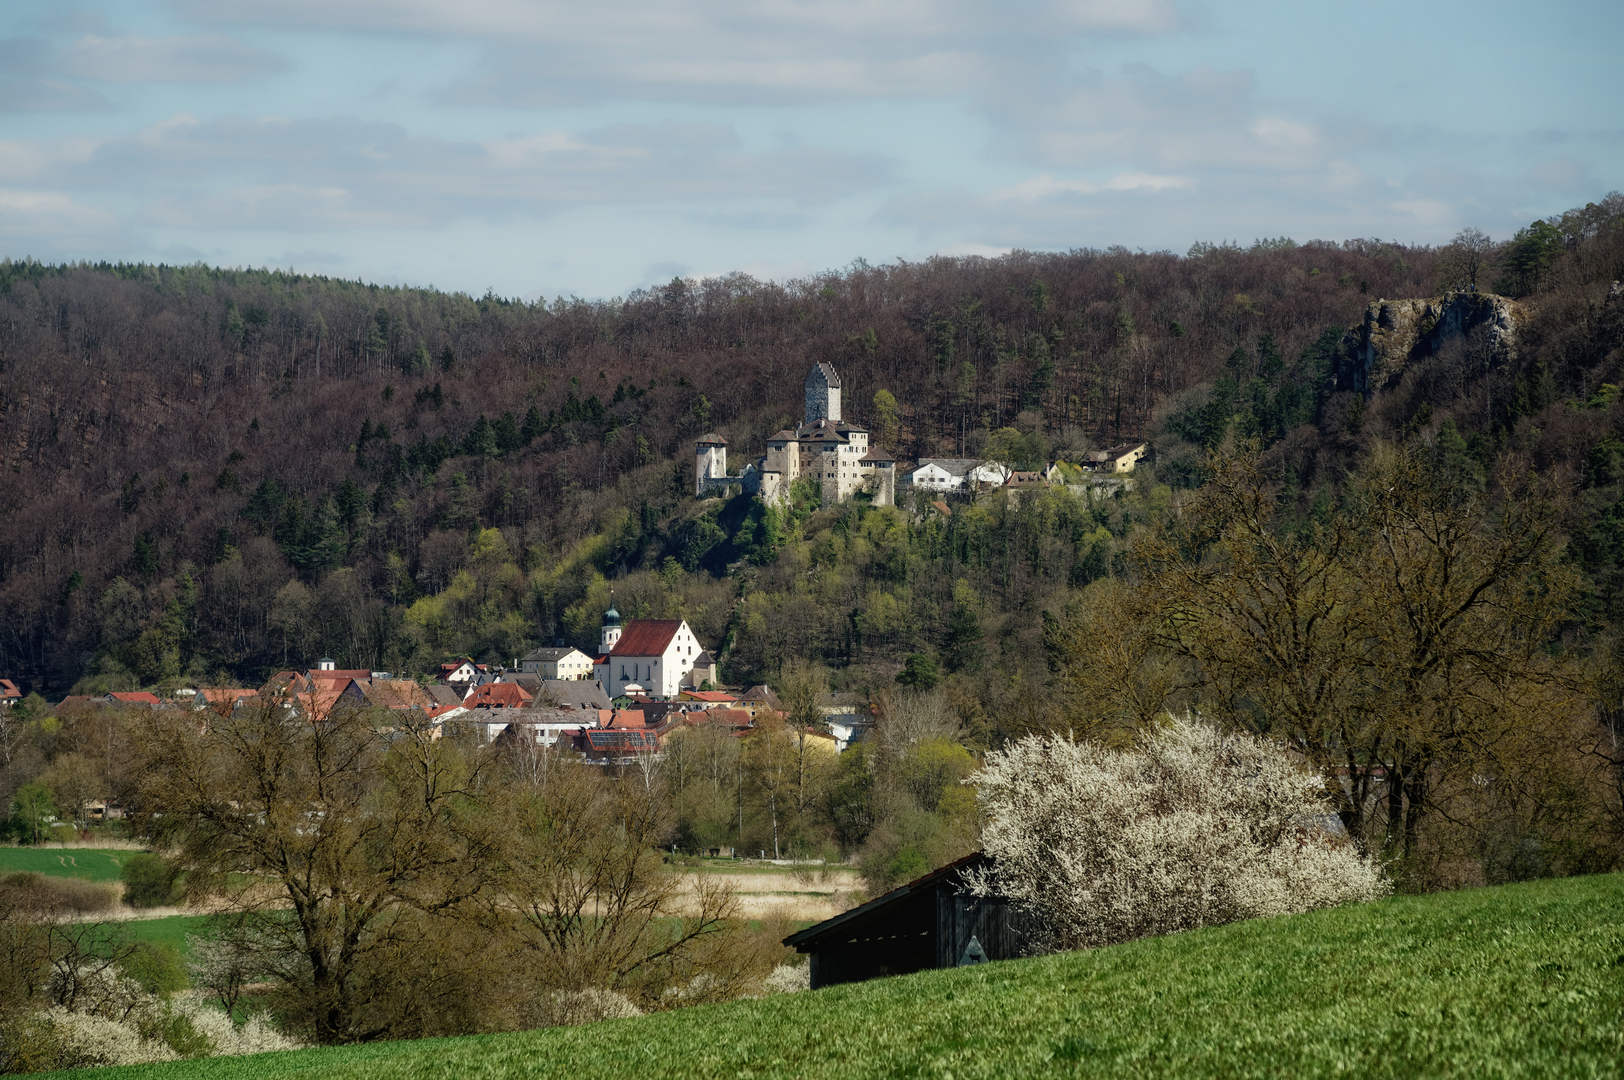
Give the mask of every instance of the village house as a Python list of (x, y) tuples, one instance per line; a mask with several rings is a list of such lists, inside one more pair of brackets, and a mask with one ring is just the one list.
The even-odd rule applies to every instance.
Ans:
[(360, 685), (364, 701), (369, 707), (400, 711), (419, 709), (427, 710), (437, 708), (440, 703), (414, 680), (373, 678)]
[(693, 702), (700, 708), (704, 709), (731, 706), (738, 700), (738, 696), (732, 692), (724, 691), (709, 691), (688, 689), (681, 692), (680, 699), (685, 702)]
[(904, 488), (923, 492), (942, 493), (983, 490), (1003, 485), (1013, 471), (1001, 463), (976, 459), (937, 459), (927, 458), (920, 460), (915, 468), (903, 474), (901, 481)]
[(521, 673), (540, 675), (543, 679), (559, 681), (578, 680), (591, 680), (593, 672), (593, 658), (575, 648), (561, 645), (557, 647), (539, 648), (521, 659), (518, 666)]
[(487, 666), (466, 660), (440, 664), (439, 681), (447, 685), (466, 687), (481, 675), (488, 672)]
[(738, 701), (738, 707), (745, 710), (752, 718), (764, 711), (782, 713), (786, 710), (777, 695), (767, 685), (760, 684), (748, 688)]
[(132, 706), (157, 706), (161, 704), (161, 700), (152, 693), (144, 691), (136, 692), (111, 692), (101, 699), (109, 704)]
[(520, 709), (531, 705), (532, 697), (521, 685), (509, 682), (491, 682), (480, 686), (471, 692), (462, 702), (463, 707), (471, 710), (490, 709)]
[(602, 765), (627, 765), (655, 756), (659, 753), (659, 738), (657, 733), (644, 729), (626, 729), (612, 730), (588, 729), (580, 732), (573, 741), (573, 748), (588, 763)]
[[(198, 688), (189, 695), (191, 707), (195, 709), (209, 709), (223, 717), (229, 716), (246, 702), (258, 696), (258, 690), (243, 688)], [(185, 691), (177, 691), (178, 697)]]
[(674, 725), (668, 737), (676, 738), (703, 726), (718, 727), (735, 737), (744, 737), (754, 728), (754, 719), (750, 713), (742, 709), (717, 708), (692, 710), (680, 715), (680, 725)]
[(591, 679), (574, 679), (558, 680), (544, 679), (538, 673), (503, 673), (495, 682), (510, 683), (521, 686), (532, 698), (532, 708), (554, 708), (609, 709), (612, 703), (609, 696), (597, 682)]
[(683, 688), (694, 686), (695, 665), (706, 652), (685, 620), (631, 619), (622, 624), (620, 613), (612, 606), (604, 613), (600, 639), (600, 654), (594, 663), (594, 678), (613, 698), (639, 692), (661, 699), (674, 698)]
[(1123, 444), (1105, 450), (1093, 451), (1086, 453), (1084, 467), (1097, 474), (1111, 474), (1132, 472), (1137, 463), (1149, 454), (1149, 445), (1143, 441)]
[(422, 688), (434, 702), (434, 707), (441, 708), (460, 705), (465, 695), (460, 689), (441, 683), (433, 683)]
[(13, 681), (8, 679), (0, 679), (0, 707), (6, 707), (14, 704), (21, 700), (22, 695), (19, 689)]

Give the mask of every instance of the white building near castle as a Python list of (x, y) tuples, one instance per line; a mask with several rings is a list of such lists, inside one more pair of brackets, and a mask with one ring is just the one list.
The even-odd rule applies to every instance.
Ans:
[(870, 447), (868, 430), (842, 420), (840, 378), (829, 362), (818, 362), (806, 379), (804, 420), (797, 428), (778, 431), (767, 440), (766, 455), (747, 465), (740, 476), (727, 476), (726, 441), (710, 432), (698, 440), (696, 454), (696, 496), (737, 484), (771, 504), (786, 502), (793, 482), (807, 476), (820, 484), (823, 507), (846, 501), (865, 488), (873, 492), (875, 505), (888, 506), (895, 504), (895, 461), (880, 448)]

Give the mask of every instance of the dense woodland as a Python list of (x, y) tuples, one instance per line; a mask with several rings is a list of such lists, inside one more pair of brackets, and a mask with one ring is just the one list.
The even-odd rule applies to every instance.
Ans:
[[(718, 891), (690, 914), (676, 952), (653, 929), (676, 912), (677, 881), (658, 856), (721, 846), (854, 859), (870, 896), (985, 844), (989, 804), (963, 781), (1029, 734), (1074, 740), (1090, 755), (1147, 743), (1171, 712), (1285, 745), (1324, 778), (1323, 807), (1400, 888), (1422, 890), (1618, 868), (1624, 853), (1624, 196), (1614, 195), (1495, 242), (1470, 229), (1441, 250), (1369, 241), (1196, 246), (1186, 256), (1113, 250), (866, 266), (779, 286), (737, 277), (672, 285), (612, 302), (535, 304), (209, 267), (0, 265), (0, 449), (12, 479), (0, 518), (0, 669), (33, 693), (0, 715), (0, 806), (23, 843), (86, 826), (90, 800), (113, 797), (138, 811), (132, 829), (165, 852), (163, 888), (218, 895), (246, 868), (285, 879), (299, 928), (260, 894), (238, 897), (236, 933), (290, 958), (277, 1015), (312, 1039), (331, 1042), (562, 1022), (560, 988), (603, 987), (653, 1009), (757, 987), (783, 953)], [(456, 654), (502, 663), (559, 638), (590, 649), (611, 592), (625, 616), (686, 617), (734, 682), (771, 682), (786, 706), (741, 738), (724, 722), (686, 727), (641, 764), (604, 771), (509, 743), (479, 745), (364, 714), (290, 725), (275, 701), (214, 721), (41, 697), (151, 686), (249, 684), (328, 652), (341, 666), (420, 674)], [(742, 460), (799, 415), (806, 369), (832, 359), (844, 380), (845, 410), (898, 457), (986, 455), (1022, 468), (1134, 439), (1155, 447), (1127, 487), (1034, 489), (887, 509), (862, 498), (825, 510), (808, 486), (783, 507), (692, 496), (694, 436), (718, 430)], [(1516, 351), (1499, 361), (1472, 332), (1429, 346), (1369, 397), (1339, 390), (1368, 304), (1491, 288), (1516, 302)], [(332, 829), (381, 828), (399, 848), (358, 845), (305, 910), (301, 868), (254, 862), (256, 821), (295, 821), (287, 844), (324, 843), (294, 810), (238, 813), (250, 788), (306, 805), (332, 762), (361, 763)], [(826, 691), (859, 694), (877, 721), (871, 736), (836, 757), (811, 736)], [(511, 988), (466, 965), (494, 940), (547, 977)], [(630, 898), (623, 919), (576, 919), (602, 896), (558, 891), (567, 879)], [(364, 906), (372, 918), (325, 967), (330, 932)], [(11, 980), (29, 1003), (44, 982)]]
[[(827, 513), (806, 524), (803, 544), (747, 506), (705, 507), (691, 499), (692, 438), (715, 428), (743, 458), (799, 412), (802, 379), (811, 362), (833, 359), (845, 380), (847, 408), (901, 458), (999, 451), (1020, 463), (1137, 437), (1155, 440), (1160, 478), (1178, 487), (1199, 483), (1201, 450), (1233, 432), (1283, 444), (1305, 499), (1330, 487), (1367, 441), (1397, 434), (1413, 417), (1380, 415), (1360, 427), (1324, 402), (1334, 344), (1373, 298), (1428, 295), (1441, 288), (1438, 251), (1372, 241), (1295, 245), (1282, 239), (1245, 248), (1200, 245), (1189, 255), (1101, 251), (865, 266), (778, 286), (740, 276), (671, 285), (611, 302), (526, 303), (261, 271), (187, 267), (0, 264), (0, 443), (12, 480), (0, 525), (0, 669), (39, 691), (62, 693), (89, 674), (111, 688), (196, 679), (256, 684), (270, 670), (327, 652), (347, 666), (421, 672), (452, 652), (503, 660), (558, 637), (589, 645), (612, 578), (635, 615), (684, 613), (708, 641), (728, 646), (731, 676), (758, 680), (774, 672), (750, 619), (773, 609), (793, 651), (841, 665), (940, 651), (953, 608), (969, 594), (1008, 675), (1042, 670), (1032, 634), (1059, 593), (1101, 574), (1140, 511), (1132, 505), (968, 516), (936, 533), (892, 523), (906, 544), (849, 545), (856, 519)], [(1488, 412), (1466, 403), (1478, 387), (1437, 386), (1430, 433), (1458, 411), (1456, 428), (1485, 467), (1515, 433), (1545, 466), (1566, 463), (1607, 484), (1611, 404), (1574, 412), (1611, 378), (1613, 338), (1602, 315), (1616, 241), (1558, 233), (1540, 274), (1522, 274), (1539, 314), (1519, 371), (1495, 374)], [(827, 569), (806, 589), (800, 562)], [(740, 559), (759, 570), (720, 576)]]

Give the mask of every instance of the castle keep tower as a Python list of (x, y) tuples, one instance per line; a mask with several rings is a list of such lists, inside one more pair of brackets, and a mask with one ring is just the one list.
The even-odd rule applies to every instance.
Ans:
[(820, 420), (827, 420), (837, 425), (841, 420), (841, 380), (829, 362), (818, 362), (809, 372), (805, 385), (805, 425), (811, 425)]
[(698, 440), (696, 451), (696, 496), (703, 497), (710, 486), (706, 480), (727, 477), (726, 442), (718, 435), (709, 432)]
[(863, 490), (870, 493), (876, 506), (894, 505), (894, 460), (877, 447), (870, 447), (868, 430), (842, 420), (841, 378), (829, 362), (814, 364), (805, 381), (805, 421), (792, 430), (782, 430), (767, 438), (765, 456), (746, 464), (738, 477), (726, 476), (726, 443), (716, 434), (706, 434), (696, 442), (696, 496), (703, 498), (710, 494), (726, 495), (734, 485), (770, 504), (783, 504), (798, 477), (816, 481), (821, 490), (821, 505), (830, 506), (849, 500)]

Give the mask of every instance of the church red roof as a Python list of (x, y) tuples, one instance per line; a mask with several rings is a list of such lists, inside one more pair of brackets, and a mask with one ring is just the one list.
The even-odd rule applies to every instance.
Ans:
[(681, 620), (632, 619), (627, 621), (622, 634), (609, 655), (616, 657), (655, 657), (662, 656), (681, 626)]

